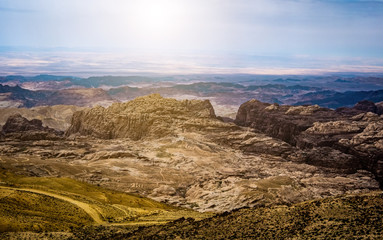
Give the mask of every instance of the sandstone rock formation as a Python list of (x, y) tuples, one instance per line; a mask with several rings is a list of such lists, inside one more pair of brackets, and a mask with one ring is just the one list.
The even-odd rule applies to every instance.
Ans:
[(235, 123), (241, 126), (251, 127), (270, 136), (281, 139), (293, 145), (295, 145), (297, 141), (296, 136), (303, 131), (311, 127), (314, 122), (326, 122), (341, 116), (335, 112), (329, 109), (316, 106), (293, 106), (273, 104), (263, 103), (254, 99), (240, 105), (236, 118)]
[(139, 97), (131, 101), (124, 103), (115, 103), (108, 108), (98, 107), (77, 112), (73, 115), (72, 124), (66, 133), (67, 136), (78, 133), (82, 135), (88, 135), (100, 138), (108, 139), (119, 138), (129, 138), (134, 140), (138, 140), (144, 137), (148, 137), (159, 138), (173, 133), (175, 129), (179, 129), (183, 130), (195, 127), (197, 128), (206, 127), (203, 122), (207, 119), (211, 119), (215, 118), (214, 110), (209, 101), (191, 100), (178, 101), (174, 99), (163, 98), (158, 94), (154, 94), (143, 97)]
[(374, 103), (367, 101), (360, 102), (352, 108), (347, 108), (337, 109), (336, 111), (316, 106), (282, 106), (263, 103), (256, 100), (251, 100), (241, 105), (235, 121), (238, 125), (249, 126), (260, 132), (284, 140), (299, 149), (291, 154), (287, 159), (308, 163), (313, 165), (330, 167), (348, 172), (354, 172), (359, 169), (365, 169), (374, 173), (381, 185), (383, 184), (382, 165), (383, 148), (382, 147), (383, 135), (382, 130), (383, 122), (383, 118), (377, 114), (378, 108)]

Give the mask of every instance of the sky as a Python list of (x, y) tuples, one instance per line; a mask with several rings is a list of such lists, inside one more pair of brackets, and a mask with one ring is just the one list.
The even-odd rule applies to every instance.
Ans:
[(9, 74), (57, 73), (74, 71), (79, 73), (88, 69), (88, 73), (133, 72), (201, 72), (286, 73), (313, 73), (342, 71), (383, 72), (383, 1), (347, 0), (80, 0), (0, 0), (0, 75)]

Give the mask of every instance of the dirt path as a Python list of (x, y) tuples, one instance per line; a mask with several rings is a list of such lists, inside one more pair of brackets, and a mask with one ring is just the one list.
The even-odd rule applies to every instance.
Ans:
[(99, 212), (90, 205), (86, 203), (75, 200), (69, 197), (64, 196), (57, 194), (41, 190), (25, 188), (16, 188), (6, 187), (0, 186), (0, 188), (5, 189), (7, 189), (17, 191), (21, 191), (34, 193), (41, 194), (49, 196), (66, 201), (73, 204), (82, 209), (93, 219), (95, 223), (100, 224), (107, 224), (107, 222), (103, 221), (100, 216)]
[(165, 180), (165, 178), (162, 172), (163, 170), (164, 169), (160, 168), (160, 174), (162, 178), (163, 183)]
[(124, 212), (126, 216), (129, 216), (128, 212), (124, 209), (121, 207), (117, 205), (119, 204), (113, 204), (112, 206)]

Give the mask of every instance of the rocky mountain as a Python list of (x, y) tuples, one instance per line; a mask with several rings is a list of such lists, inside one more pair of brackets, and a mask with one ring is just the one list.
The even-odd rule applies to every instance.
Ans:
[(37, 105), (49, 105), (47, 106), (56, 105), (68, 105), (85, 106), (89, 106), (87, 107), (99, 105), (107, 106), (111, 104), (116, 101), (109, 96), (105, 90), (97, 88), (73, 88), (69, 89), (65, 89), (53, 92), (49, 97), (42, 102)]
[(63, 134), (63, 132), (56, 131), (56, 130), (42, 125), (42, 121), (37, 119), (29, 120), (23, 117), (19, 113), (14, 115), (10, 116), (2, 128), (2, 132), (3, 138), (8, 138), (26, 140), (55, 140), (60, 138)]
[(358, 169), (365, 169), (374, 173), (382, 186), (383, 180), (383, 164), (382, 160), (383, 152), (383, 117), (378, 115), (378, 106), (371, 102), (366, 101), (360, 102), (352, 108), (345, 108), (334, 110), (323, 108), (316, 105), (312, 106), (293, 106), (263, 103), (256, 100), (251, 100), (241, 105), (235, 121), (238, 125), (247, 126), (273, 137), (278, 138), (298, 148), (295, 154), (289, 156), (289, 159), (303, 161), (310, 164), (320, 166), (326, 166), (346, 170), (344, 171), (354, 172)]
[(56, 105), (52, 106), (44, 106), (29, 108), (0, 108), (0, 126), (3, 126), (7, 120), (11, 115), (19, 114), (28, 119), (28, 120), (37, 119), (41, 120), (44, 126), (50, 127), (59, 131), (66, 131), (69, 127), (71, 123), (72, 117), (74, 112), (79, 111), (83, 109), (83, 107), (79, 107), (71, 105)]
[(374, 102), (379, 102), (383, 100), (383, 90), (378, 90), (376, 91), (349, 91), (345, 92), (329, 91), (321, 91), (313, 92), (302, 95), (300, 100), (293, 105), (314, 105), (316, 104), (325, 107), (333, 108), (337, 108), (347, 106), (354, 106), (357, 102), (361, 101), (366, 100)]
[(88, 109), (75, 113), (73, 117), (71, 126), (66, 133), (67, 136), (77, 133), (84, 135), (89, 135), (101, 138), (111, 139), (116, 138), (128, 138), (136, 140), (146, 137), (160, 138), (174, 133), (174, 129), (180, 129), (184, 131), (191, 127), (206, 127), (202, 124), (198, 126), (199, 122), (203, 123), (204, 119), (215, 118), (214, 110), (209, 101), (191, 100), (178, 101), (174, 99), (166, 99), (157, 94), (154, 94), (143, 97), (139, 97), (131, 101), (124, 103), (116, 103), (107, 108), (99, 107)]
[(32, 91), (25, 89), (22, 88), (18, 86), (14, 86), (14, 87), (6, 85), (1, 85), (0, 83), (0, 107), (31, 107), (36, 105), (40, 102), (45, 100), (50, 94), (50, 91)]
[[(262, 102), (295, 105), (316, 105), (333, 108), (355, 105), (358, 101), (366, 100), (376, 102), (383, 101), (382, 88), (379, 84), (379, 78), (361, 78), (367, 81), (357, 88), (357, 81), (340, 78), (309, 78), (305, 79), (285, 78), (276, 79), (276, 84), (267, 77), (268, 81), (261, 81), (259, 77), (253, 79), (249, 76), (227, 76), (223, 77), (205, 76), (142, 77), (138, 76), (117, 77), (112, 76), (81, 78), (60, 76), (41, 75), (34, 77), (12, 76), (0, 77), (0, 99), (0, 107), (19, 107), (50, 106), (60, 104), (92, 107), (98, 105), (106, 107), (115, 102), (122, 102), (132, 100), (137, 97), (158, 93), (165, 97), (180, 99), (191, 99), (210, 100), (215, 109), (216, 114), (220, 116), (233, 119), (240, 105), (249, 99), (255, 98)], [(344, 92), (348, 85), (359, 90), (348, 91)], [(362, 91), (364, 84), (369, 91)], [(323, 85), (318, 85), (321, 80), (326, 81)], [(343, 88), (335, 87), (343, 83)], [(246, 78), (244, 82), (239, 79)]]
[(37, 106), (67, 105), (86, 106), (102, 105), (107, 106), (116, 101), (109, 96), (105, 90), (94, 88), (75, 88), (56, 90), (42, 90), (34, 91), (25, 89), (15, 85), (14, 87), (0, 84), (0, 107), (6, 108), (13, 107), (24, 107), (29, 108)]

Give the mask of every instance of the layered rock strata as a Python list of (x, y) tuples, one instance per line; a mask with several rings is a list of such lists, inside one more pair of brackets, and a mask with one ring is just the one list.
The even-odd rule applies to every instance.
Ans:
[(298, 148), (296, 152), (291, 154), (288, 158), (295, 161), (300, 161), (314, 165), (329, 167), (351, 173), (359, 169), (365, 169), (374, 173), (382, 187), (383, 181), (383, 118), (377, 114), (379, 107), (372, 102), (364, 101), (357, 104), (352, 108), (345, 108), (334, 110), (318, 107), (320, 106), (293, 106), (263, 103), (256, 100), (251, 100), (241, 105), (239, 109), (235, 121), (238, 125), (251, 127), (257, 131), (264, 133), (272, 137), (278, 138)]
[(199, 100), (188, 100), (178, 101), (174, 99), (163, 98), (158, 94), (153, 94), (143, 97), (139, 97), (131, 101), (124, 103), (115, 103), (107, 108), (101, 106), (77, 112), (73, 115), (72, 123), (66, 134), (67, 136), (78, 133), (78, 134), (92, 136), (105, 139), (124, 138), (129, 138), (133, 140), (138, 140), (145, 137), (152, 138), (157, 138), (166, 136), (173, 133), (176, 128), (184, 131), (192, 128), (209, 127), (204, 124), (207, 120), (215, 118), (214, 110), (211, 104), (208, 100), (203, 101)]

